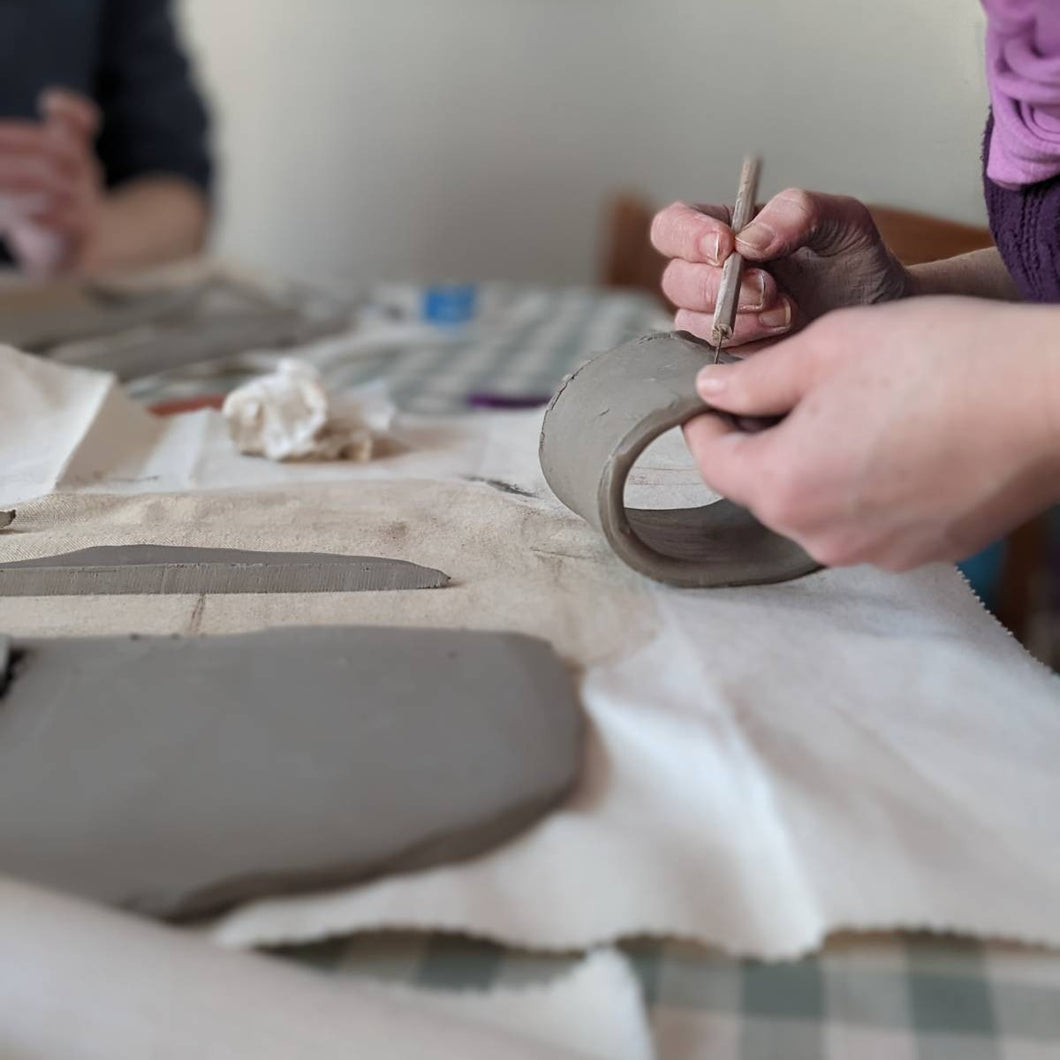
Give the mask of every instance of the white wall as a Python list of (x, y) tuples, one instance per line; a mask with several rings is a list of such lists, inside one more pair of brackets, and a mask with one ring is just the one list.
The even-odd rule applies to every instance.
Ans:
[(608, 189), (637, 187), (660, 202), (680, 197), (714, 200), (732, 197), (743, 151), (754, 148), (766, 157), (766, 193), (791, 184), (836, 191), (980, 222), (979, 141), (987, 104), (982, 74), (982, 14), (975, 0), (288, 0), (183, 0), (189, 34), (205, 84), (214, 97), (224, 172), (219, 249), (290, 273), (355, 279), (455, 276), (584, 281), (595, 274), (600, 205)]

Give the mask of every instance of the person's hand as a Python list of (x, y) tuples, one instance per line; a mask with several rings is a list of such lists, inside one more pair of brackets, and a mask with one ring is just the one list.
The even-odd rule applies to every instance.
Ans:
[[(94, 142), (100, 120), (99, 111), (93, 102), (79, 95), (63, 90), (48, 90), (41, 99), (42, 122), (0, 121), (0, 192), (28, 203), (24, 216), (31, 224), (62, 241), (64, 260), (58, 264), (71, 268), (80, 268), (90, 264), (104, 204), (104, 188), (102, 171), (94, 152)], [(34, 238), (31, 227), (24, 237)]]
[(709, 340), (722, 266), (735, 247), (747, 261), (731, 346), (782, 335), (836, 308), (895, 300), (910, 293), (910, 275), (887, 250), (866, 207), (855, 199), (789, 189), (771, 199), (737, 238), (730, 227), (731, 212), (727, 207), (676, 203), (660, 212), (654, 219), (651, 236), (654, 247), (670, 261), (662, 281), (663, 292), (678, 308), (674, 327)]
[(916, 298), (895, 305), (841, 310), (737, 364), (706, 366), (696, 384), (708, 404), (737, 415), (788, 415), (779, 425), (758, 434), (742, 434), (719, 416), (707, 414), (685, 425), (686, 440), (709, 486), (750, 510), (767, 526), (801, 544), (819, 562), (835, 566), (867, 562), (896, 571), (933, 561), (963, 559), (1060, 497), (1060, 308), (1021, 306), (960, 298)]

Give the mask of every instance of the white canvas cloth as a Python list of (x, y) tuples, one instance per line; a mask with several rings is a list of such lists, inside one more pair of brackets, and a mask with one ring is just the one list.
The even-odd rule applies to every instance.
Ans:
[[(334, 596), (0, 600), (0, 628), (9, 633), (230, 632), (283, 624), (348, 623), (451, 625), (513, 629), (545, 636), (578, 668), (592, 733), (582, 782), (568, 804), (513, 842), (478, 860), (325, 894), (255, 903), (214, 924), (214, 937), (233, 945), (292, 942), (373, 927), (448, 928), (541, 948), (568, 949), (642, 933), (692, 937), (741, 954), (776, 957), (803, 953), (835, 929), (939, 928), (1060, 945), (1060, 684), (984, 611), (954, 569), (940, 566), (897, 577), (867, 568), (829, 571), (778, 586), (692, 592), (650, 585), (621, 566), (589, 527), (549, 498), (536, 467), (535, 418), (493, 416), (415, 429), (435, 442), (382, 463), (330, 470), (331, 483), (300, 476), (300, 468), (266, 465), (287, 477), (241, 491), (223, 488), (256, 472), (242, 459), (225, 482), (221, 458), (204, 443), (180, 466), (215, 469), (185, 494), (152, 494), (142, 477), (124, 484), (96, 459), (86, 465), (84, 450), (42, 464), (93, 469), (96, 493), (74, 487), (23, 507), (13, 530), (0, 534), (0, 559), (127, 541), (390, 555), (446, 570), (455, 585), (439, 592)], [(679, 449), (662, 445), (638, 487), (663, 505), (689, 493), (694, 481)], [(0, 456), (19, 444), (10, 433), (20, 414), (0, 401)], [(175, 474), (149, 445), (137, 458), (171, 488)], [(494, 478), (536, 494), (516, 496), (466, 478)], [(113, 437), (109, 468), (126, 459)], [(96, 421), (92, 435), (114, 434)]]
[(208, 941), (0, 878), (0, 1055), (19, 1060), (343, 1060), (353, 1057), (421, 1060), (649, 1060), (653, 1056), (646, 1016), (631, 969), (614, 951), (595, 953), (558, 981), (525, 989), (499, 988), (484, 993), (456, 995), (328, 978), (255, 955), (226, 953)]

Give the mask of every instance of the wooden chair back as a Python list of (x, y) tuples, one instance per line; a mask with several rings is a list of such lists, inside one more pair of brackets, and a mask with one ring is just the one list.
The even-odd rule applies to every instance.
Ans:
[(992, 246), (993, 240), (987, 228), (941, 219), (925, 214), (879, 205), (871, 205), (870, 212), (885, 242), (898, 259), (906, 266), (940, 260)]

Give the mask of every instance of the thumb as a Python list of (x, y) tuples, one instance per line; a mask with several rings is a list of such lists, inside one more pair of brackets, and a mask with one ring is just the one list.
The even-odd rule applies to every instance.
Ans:
[(866, 205), (854, 198), (816, 193), (795, 188), (783, 191), (770, 200), (749, 224), (737, 234), (736, 247), (748, 260), (765, 261), (788, 256), (805, 246), (823, 256), (830, 256), (857, 246), (883, 243)]
[(78, 93), (62, 88), (48, 88), (42, 94), (40, 100), (40, 110), (46, 122), (52, 122), (70, 132), (91, 141), (96, 135), (101, 123), (101, 113), (99, 108), (93, 101)]
[(734, 363), (707, 365), (700, 370), (696, 382), (697, 393), (709, 405), (720, 410), (743, 416), (779, 416), (789, 413), (807, 393), (815, 378), (817, 360), (815, 346), (811, 345), (814, 328), (812, 327), (765, 350)]
[(716, 415), (706, 414), (689, 421), (683, 428), (686, 443), (699, 468), (701, 476), (708, 486), (734, 503), (747, 508), (751, 508), (762, 476), (760, 470), (763, 455), (769, 451), (769, 433), (761, 435), (748, 434), (736, 429), (723, 418)]

